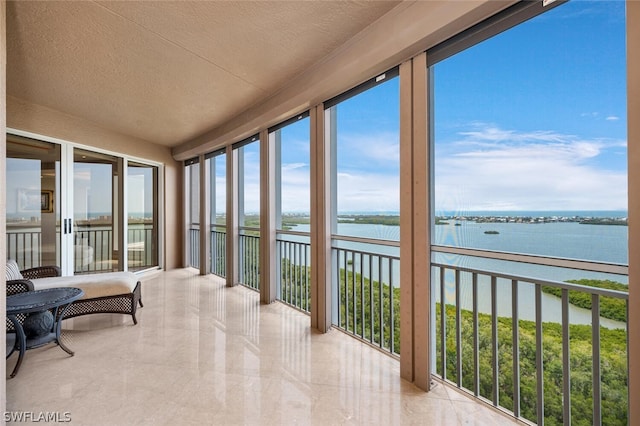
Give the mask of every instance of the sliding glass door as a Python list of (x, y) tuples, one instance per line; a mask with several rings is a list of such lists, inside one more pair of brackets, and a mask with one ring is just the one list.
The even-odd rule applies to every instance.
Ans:
[(43, 265), (61, 265), (60, 210), (60, 187), (61, 145), (8, 135), (6, 153), (6, 232), (7, 257), (16, 260), (22, 270)]
[(159, 266), (159, 167), (113, 155), (95, 152), (68, 144), (44, 141), (8, 133), (6, 155), (6, 215), (7, 231), (6, 235), (7, 257), (16, 260), (21, 270), (41, 266), (56, 265), (67, 275), (126, 270), (140, 270)]
[(127, 261), (129, 270), (139, 270), (151, 267), (158, 266), (158, 167), (134, 162), (128, 162), (127, 169), (127, 222), (128, 226), (127, 239), (127, 250), (128, 254)]
[(119, 176), (121, 176), (122, 160), (116, 157), (75, 148), (74, 153), (73, 180), (73, 194), (74, 273), (104, 272), (121, 270), (120, 245), (122, 238), (118, 231), (121, 220), (119, 212), (120, 199)]

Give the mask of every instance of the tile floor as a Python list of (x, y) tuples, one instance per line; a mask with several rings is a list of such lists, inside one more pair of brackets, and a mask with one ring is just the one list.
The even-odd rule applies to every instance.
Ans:
[[(309, 317), (282, 304), (260, 305), (257, 293), (243, 287), (225, 288), (222, 280), (213, 276), (203, 277), (188, 269), (155, 273), (143, 279), (143, 308), (138, 310), (139, 325), (133, 327), (131, 318), (119, 315), (94, 315), (65, 321), (63, 334), (66, 344), (77, 353), (71, 357), (54, 345), (28, 351), (18, 375), (6, 381), (7, 411), (58, 416), (60, 420), (69, 417), (72, 425), (219, 425), (254, 424), (277, 425), (311, 424), (326, 425), (351, 424), (487, 425), (518, 424), (514, 420), (470, 399), (445, 385), (437, 384), (429, 394), (400, 379), (398, 361), (336, 330), (323, 334), (311, 331)], [(13, 355), (7, 362), (7, 372), (11, 371), (17, 357)]]

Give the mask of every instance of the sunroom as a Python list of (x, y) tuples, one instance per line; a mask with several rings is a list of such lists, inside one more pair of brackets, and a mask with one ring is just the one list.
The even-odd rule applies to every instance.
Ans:
[[(64, 337), (78, 349), (73, 359), (52, 347), (29, 352), (22, 372), (6, 382), (6, 412), (70, 416), (72, 422), (86, 423), (94, 410), (99, 423), (125, 423), (127, 409), (138, 423), (163, 418), (215, 423), (366, 422), (467, 422), (520, 422), (542, 424), (633, 424), (637, 311), (633, 287), (635, 248), (635, 124), (629, 119), (638, 108), (634, 22), (640, 15), (633, 1), (587, 2), (517, 2), (236, 3), (130, 2), (4, 2), (7, 65), (3, 224), (7, 236), (0, 249), (23, 268), (56, 263), (66, 276), (128, 270), (142, 278), (144, 303), (137, 327), (108, 315), (65, 320)], [(30, 402), (25, 395), (39, 377), (61, 379)], [(114, 406), (93, 394), (102, 389), (110, 396), (123, 389)], [(190, 399), (170, 390), (172, 381), (183, 386)], [(137, 386), (134, 382), (155, 373), (162, 377)]]

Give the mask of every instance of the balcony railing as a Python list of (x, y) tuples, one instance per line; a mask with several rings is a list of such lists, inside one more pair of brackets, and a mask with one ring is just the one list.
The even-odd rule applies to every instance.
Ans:
[(114, 266), (112, 260), (114, 259), (113, 244), (113, 229), (95, 229), (79, 230), (74, 233), (74, 265), (75, 273), (87, 273), (113, 270)]
[[(238, 282), (251, 288), (258, 290), (260, 281), (259, 262), (259, 246), (260, 240), (259, 236), (247, 233), (238, 235), (239, 271)], [(210, 232), (211, 256), (211, 261), (210, 272), (226, 278), (226, 231), (223, 226), (213, 225)], [(195, 268), (200, 268), (200, 244), (199, 246), (200, 231), (198, 225), (192, 224), (189, 230), (189, 265)], [(249, 232), (258, 233), (260, 229), (245, 227), (239, 229)]]
[(199, 240), (200, 236), (199, 224), (191, 224), (189, 231), (189, 240), (188, 238), (189, 249), (188, 254), (189, 266), (196, 268), (200, 268), (200, 244)]
[(310, 312), (310, 287), (311, 247), (309, 242), (309, 233), (288, 231), (279, 231), (276, 241), (277, 246), (276, 250), (278, 262), (277, 265), (277, 299), (289, 305), (308, 313)]
[[(28, 231), (18, 232), (7, 229), (6, 239), (7, 255), (8, 258), (16, 260), (22, 269), (28, 269), (42, 265), (41, 236), (41, 231)], [(56, 246), (59, 247), (59, 232), (56, 236)]]
[[(400, 353), (400, 338), (399, 331), (400, 319), (399, 256), (381, 253), (373, 253), (368, 250), (360, 250), (336, 247), (334, 238), (333, 256), (334, 272), (334, 325), (355, 336), (396, 356)], [(373, 250), (381, 247), (398, 245), (394, 242), (384, 241), (377, 243), (359, 243), (353, 239), (351, 240), (360, 246), (371, 245)]]
[[(84, 229), (78, 228), (74, 234), (74, 269), (76, 274), (113, 270), (114, 251), (113, 244), (113, 229), (100, 228), (96, 229)], [(22, 269), (27, 269), (43, 265), (42, 244), (42, 231), (17, 231), (8, 229), (6, 234), (7, 248), (7, 256), (16, 260)], [(137, 269), (147, 267), (157, 266), (153, 253), (153, 229), (149, 228), (128, 230), (128, 259), (131, 265)], [(59, 249), (61, 247), (60, 240), (60, 231), (58, 227), (55, 237), (56, 242), (54, 249), (56, 258), (55, 264), (61, 265)]]
[[(259, 265), (260, 259), (259, 254), (260, 237), (256, 235), (250, 235), (245, 233), (238, 236), (239, 262), (239, 283), (256, 290), (260, 289), (260, 270)], [(259, 229), (245, 227), (240, 228), (246, 232), (259, 232)]]
[(211, 239), (210, 243), (211, 249), (211, 259), (210, 272), (221, 277), (226, 277), (226, 229), (218, 225), (211, 227), (210, 237)]
[(129, 227), (127, 245), (128, 243), (128, 262), (129, 270), (135, 270), (158, 266), (156, 243), (154, 230), (152, 226), (146, 226), (143, 228), (135, 228)]
[[(627, 388), (628, 339), (625, 320), (617, 322), (620, 328), (604, 328), (602, 324), (603, 306), (609, 311), (613, 305), (625, 317), (628, 307), (628, 293), (562, 282), (543, 280), (436, 263), (432, 263), (432, 286), (434, 290), (435, 354), (436, 373), (444, 380), (501, 409), (509, 412), (515, 417), (539, 424), (627, 424), (626, 416), (628, 403)], [(591, 311), (580, 312), (569, 302), (581, 297), (591, 303)], [(559, 304), (560, 322), (544, 318), (552, 302)], [(572, 311), (586, 316), (580, 325), (572, 321)], [(559, 298), (549, 295), (549, 290), (560, 294)], [(524, 313), (525, 308), (533, 312)]]

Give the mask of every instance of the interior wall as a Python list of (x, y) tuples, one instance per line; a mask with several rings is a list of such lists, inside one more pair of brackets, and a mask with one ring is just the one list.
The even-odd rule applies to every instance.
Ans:
[[(182, 192), (182, 163), (174, 160), (171, 154), (170, 148), (118, 133), (102, 128), (91, 122), (38, 105), (32, 104), (11, 96), (3, 97), (6, 101), (6, 126), (10, 128), (110, 151), (116, 153), (160, 163), (164, 165), (164, 184), (164, 202), (161, 208), (164, 221), (162, 232), (164, 234), (163, 261), (164, 268), (168, 270), (183, 267), (182, 254), (183, 239)], [(2, 149), (4, 156), (7, 149)]]
[[(5, 193), (6, 165), (6, 78), (1, 78), (0, 81), (0, 212), (6, 211), (6, 197)], [(6, 0), (0, 0), (0, 75), (6, 76)], [(0, 387), (0, 413), (6, 412), (6, 381), (2, 380)], [(0, 318), (6, 317), (6, 292), (0, 290)], [(6, 259), (6, 238), (2, 237), (0, 240), (0, 259)], [(0, 213), (0, 235), (6, 235), (6, 216)], [(6, 377), (6, 363), (0, 363), (0, 369), (1, 377)], [(0, 333), (5, 335), (0, 337), (1, 341), (6, 341), (6, 327), (0, 327), (2, 331)], [(4, 273), (0, 273), (0, 283), (4, 288), (6, 284)]]

